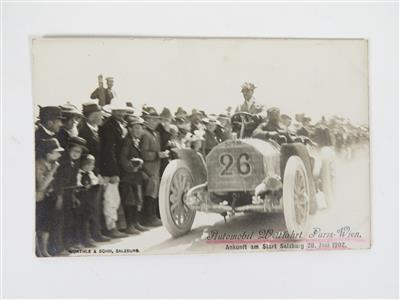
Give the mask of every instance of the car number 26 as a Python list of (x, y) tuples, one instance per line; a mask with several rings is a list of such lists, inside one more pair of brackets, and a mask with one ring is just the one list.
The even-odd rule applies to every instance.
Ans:
[(239, 154), (239, 156), (235, 158), (231, 153), (222, 153), (219, 157), (219, 163), (222, 168), (220, 172), (220, 176), (230, 176), (235, 174), (236, 172), (243, 176), (246, 176), (250, 174), (252, 170), (252, 167), (250, 163), (250, 155), (247, 153), (243, 153)]

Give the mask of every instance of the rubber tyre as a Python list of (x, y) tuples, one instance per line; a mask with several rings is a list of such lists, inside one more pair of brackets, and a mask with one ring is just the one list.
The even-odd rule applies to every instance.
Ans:
[[(309, 180), (304, 163), (299, 156), (293, 155), (288, 160), (285, 169), (283, 184), (283, 207), (284, 217), (287, 229), (289, 232), (302, 233), (306, 234), (308, 229), (308, 224), (310, 213), (310, 191)], [(296, 203), (302, 202), (302, 209), (303, 216), (301, 220), (298, 220), (295, 212), (299, 210), (296, 207)], [(295, 196), (301, 193), (295, 193), (303, 190), (307, 197)], [(296, 179), (297, 174), (300, 174), (302, 179)], [(300, 197), (303, 201), (297, 201)], [(302, 180), (302, 189), (300, 183)]]
[[(174, 220), (174, 216), (171, 210), (172, 205), (171, 201), (174, 190), (172, 189), (173, 181), (177, 180), (176, 177), (178, 174), (182, 174), (188, 175), (189, 182), (188, 187), (182, 194), (184, 195), (188, 189), (192, 187), (194, 182), (192, 173), (187, 165), (183, 159), (177, 159), (170, 162), (165, 169), (161, 180), (159, 194), (159, 203), (160, 215), (163, 225), (172, 236), (173, 237), (178, 237), (183, 235), (190, 231), (195, 217), (196, 211), (191, 210), (186, 206), (188, 216), (183, 224), (177, 224)], [(183, 202), (183, 199), (178, 200)]]
[(334, 151), (328, 147), (321, 148), (321, 169), (320, 173), (322, 185), (322, 190), (327, 206), (330, 207), (334, 201), (335, 195), (334, 193), (335, 189), (335, 183), (334, 174), (335, 170), (334, 165), (335, 165), (334, 158)]

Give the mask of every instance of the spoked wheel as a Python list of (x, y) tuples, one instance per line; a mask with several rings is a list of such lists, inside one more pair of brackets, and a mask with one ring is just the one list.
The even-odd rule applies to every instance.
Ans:
[(291, 156), (288, 160), (285, 169), (283, 184), (283, 206), (285, 222), (289, 232), (294, 231), (295, 233), (306, 232), (308, 228), (308, 223), (310, 211), (310, 195), (309, 178), (308, 180), (306, 169), (303, 162), (299, 156)]
[(196, 212), (190, 209), (185, 203), (186, 196), (188, 191), (193, 185), (193, 177), (191, 171), (184, 161), (180, 159), (177, 159), (170, 162), (165, 170), (160, 183), (159, 200), (160, 214), (163, 225), (173, 237), (177, 237), (189, 232), (193, 223)]
[(320, 173), (322, 184), (322, 189), (327, 206), (330, 207), (334, 201), (335, 183), (335, 169), (334, 154), (333, 150), (327, 147), (321, 148), (321, 173)]

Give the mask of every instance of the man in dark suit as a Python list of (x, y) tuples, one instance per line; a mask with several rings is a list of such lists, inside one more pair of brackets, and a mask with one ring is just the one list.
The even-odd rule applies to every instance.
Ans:
[[(37, 157), (43, 156), (47, 149), (45, 141), (51, 138), (56, 138), (56, 135), (59, 131), (62, 125), (62, 121), (65, 117), (63, 116), (59, 107), (53, 106), (48, 106), (44, 107), (40, 107), (39, 116), (39, 120), (35, 134), (35, 152)], [(51, 213), (50, 233), (49, 248), (51, 254), (59, 254), (63, 252), (62, 234), (63, 215), (60, 203), (56, 194), (56, 192), (52, 194), (53, 198), (49, 209)], [(63, 172), (62, 168), (59, 168), (55, 175)]]
[(143, 116), (147, 125), (140, 142), (140, 149), (142, 154), (143, 164), (143, 170), (147, 178), (144, 185), (144, 194), (143, 219), (143, 224), (147, 227), (152, 227), (161, 226), (162, 224), (160, 220), (157, 216), (158, 210), (158, 195), (160, 180), (160, 171), (161, 159), (169, 157), (167, 151), (161, 152), (160, 137), (156, 129), (159, 124), (159, 116), (156, 110), (149, 106)]
[[(161, 150), (162, 151), (170, 150), (168, 149), (169, 141), (170, 141), (172, 136), (170, 132), (169, 133), (169, 128), (173, 119), (173, 117), (169, 109), (168, 108), (164, 108), (160, 115), (160, 122), (156, 129), (159, 134), (160, 138), (160, 142)], [(161, 159), (160, 173), (160, 177), (161, 177), (169, 161), (169, 157)]]
[(41, 141), (49, 139), (54, 137), (59, 131), (62, 125), (62, 121), (65, 117), (63, 116), (59, 107), (53, 106), (47, 106), (45, 107), (40, 107), (39, 116), (39, 120), (37, 128), (35, 131), (35, 149), (37, 154), (41, 149)]
[(96, 161), (96, 166), (95, 170), (96, 174), (99, 174), (100, 168), (100, 154), (101, 150), (99, 136), (99, 126), (103, 124), (103, 119), (101, 107), (96, 104), (92, 103), (86, 103), (82, 105), (82, 111), (85, 118), (79, 130), (79, 136), (83, 138), (87, 141), (87, 146), (89, 153), (95, 157)]
[(100, 145), (100, 174), (104, 177), (105, 187), (103, 210), (106, 226), (108, 231), (107, 236), (114, 238), (126, 237), (127, 235), (118, 231), (117, 227), (118, 215), (118, 210), (121, 202), (118, 188), (120, 179), (120, 167), (118, 159), (122, 146), (123, 140), (127, 133), (124, 118), (126, 111), (124, 106), (117, 104), (111, 106), (112, 114), (99, 129)]
[[(88, 153), (92, 155), (95, 159), (95, 167), (94, 171), (96, 176), (100, 177), (100, 155), (101, 149), (99, 135), (98, 133), (99, 127), (102, 123), (102, 112), (101, 107), (94, 103), (86, 103), (82, 105), (82, 111), (85, 118), (79, 130), (79, 136), (85, 139), (87, 143)], [(92, 217), (90, 221), (92, 236), (95, 241), (101, 242), (110, 240), (111, 239), (101, 234), (102, 204), (101, 202), (104, 191), (102, 186), (95, 186), (96, 191), (92, 194), (95, 194), (95, 198), (91, 202), (90, 208)]]
[(317, 123), (313, 137), (313, 139), (320, 147), (327, 146), (332, 146), (332, 141), (330, 131), (327, 125), (327, 123), (325, 117), (323, 116), (320, 122)]

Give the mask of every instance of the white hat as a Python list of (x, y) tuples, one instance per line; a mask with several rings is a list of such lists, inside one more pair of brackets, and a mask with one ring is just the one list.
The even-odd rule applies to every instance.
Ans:
[(221, 124), (219, 120), (218, 120), (216, 115), (214, 114), (209, 114), (207, 117), (202, 119), (203, 123), (207, 124), (211, 123), (215, 123), (217, 125), (221, 126)]
[(169, 126), (169, 130), (167, 130), (171, 133), (173, 132), (178, 133), (179, 131), (178, 127), (176, 125), (172, 124), (170, 125)]
[(126, 107), (125, 103), (120, 103), (122, 102), (117, 100), (119, 99), (113, 98), (113, 100), (111, 104), (110, 103), (109, 107), (111, 110), (112, 111), (127, 111), (127, 105)]
[(110, 109), (110, 105), (105, 105), (100, 109), (102, 109), (101, 111), (103, 115), (103, 117), (105, 117), (106, 118), (111, 116), (112, 112), (111, 107)]
[(190, 142), (203, 141), (204, 139), (204, 134), (205, 134), (204, 130), (195, 130), (193, 134), (190, 136), (189, 140)]

